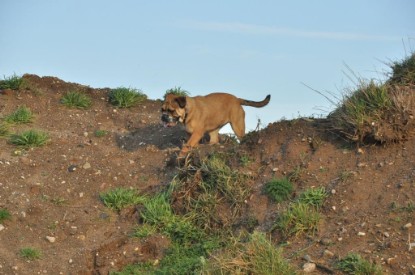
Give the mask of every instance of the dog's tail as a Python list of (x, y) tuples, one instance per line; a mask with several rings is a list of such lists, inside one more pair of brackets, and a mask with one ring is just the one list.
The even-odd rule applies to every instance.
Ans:
[(258, 107), (257, 108), (266, 106), (269, 102), (271, 97), (271, 95), (267, 95), (265, 99), (261, 101), (257, 102), (256, 101), (252, 101), (243, 99), (238, 99), (240, 100), (240, 104), (242, 105), (254, 107)]

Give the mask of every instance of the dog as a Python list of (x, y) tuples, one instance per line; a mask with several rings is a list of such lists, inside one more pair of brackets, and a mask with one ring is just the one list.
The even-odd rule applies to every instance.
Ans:
[(170, 127), (174, 126), (179, 122), (184, 124), (187, 132), (190, 136), (187, 142), (182, 148), (179, 156), (183, 157), (193, 148), (197, 146), (205, 134), (208, 133), (210, 137), (210, 144), (215, 144), (219, 142), (219, 130), (229, 122), (232, 129), (240, 141), (245, 135), (245, 113), (242, 106), (263, 107), (269, 103), (271, 96), (267, 95), (265, 99), (259, 102), (238, 98), (232, 94), (224, 93), (212, 93), (205, 96), (198, 96), (192, 97), (184, 96), (180, 96), (173, 94), (167, 94), (161, 109), (162, 113), (161, 120), (165, 127)]

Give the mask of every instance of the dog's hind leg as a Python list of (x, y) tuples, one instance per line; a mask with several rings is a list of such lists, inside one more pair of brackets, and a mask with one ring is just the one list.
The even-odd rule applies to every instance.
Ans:
[(214, 130), (210, 132), (209, 133), (210, 138), (209, 143), (210, 144), (214, 144), (219, 143), (219, 130), (221, 129), (217, 129), (215, 130)]

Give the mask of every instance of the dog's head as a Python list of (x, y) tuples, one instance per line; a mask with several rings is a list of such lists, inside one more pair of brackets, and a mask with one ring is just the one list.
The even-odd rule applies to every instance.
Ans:
[(165, 127), (169, 127), (174, 126), (179, 122), (184, 122), (185, 120), (186, 110), (185, 111), (186, 101), (186, 97), (182, 96), (178, 96), (173, 94), (168, 94), (165, 96), (165, 100), (163, 104), (161, 109), (162, 113), (161, 119)]

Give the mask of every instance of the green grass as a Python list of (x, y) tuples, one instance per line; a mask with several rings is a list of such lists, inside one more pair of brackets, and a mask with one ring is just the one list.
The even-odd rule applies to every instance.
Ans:
[(156, 233), (157, 231), (157, 227), (152, 225), (145, 223), (144, 224), (136, 226), (136, 227), (134, 230), (133, 236), (139, 238), (145, 238), (150, 236)]
[(278, 229), (282, 232), (285, 237), (296, 236), (305, 233), (313, 233), (317, 230), (320, 219), (320, 215), (318, 211), (313, 207), (305, 203), (299, 202), (293, 202), (288, 209), (279, 216), (275, 225), (274, 229)]
[(293, 186), (289, 179), (285, 177), (284, 178), (278, 179), (273, 178), (270, 182), (266, 183), (264, 190), (267, 195), (276, 202), (278, 203), (283, 201), (289, 198), (293, 191)]
[(42, 255), (40, 251), (37, 249), (29, 247), (24, 248), (20, 249), (19, 253), (22, 258), (26, 260), (31, 261), (35, 260), (40, 259)]
[(363, 258), (358, 254), (354, 253), (350, 253), (345, 257), (341, 259), (338, 263), (338, 268), (344, 272), (348, 274), (361, 275), (379, 275), (383, 274), (381, 267), (375, 264), (371, 263)]
[(0, 208), (0, 223), (2, 223), (6, 220), (9, 220), (11, 218), (11, 214), (10, 213), (7, 209), (3, 208)]
[(9, 142), (17, 146), (25, 148), (30, 148), (39, 147), (45, 145), (48, 140), (48, 135), (45, 133), (40, 131), (32, 130), (27, 130), (22, 133), (18, 134), (12, 134), (9, 139)]
[(328, 195), (324, 187), (319, 187), (317, 188), (311, 188), (306, 190), (302, 193), (300, 195), (298, 199), (299, 202), (316, 207), (316, 208), (320, 208), (323, 204)]
[(393, 62), (390, 66), (392, 70), (392, 74), (390, 79), (390, 83), (394, 84), (403, 85), (411, 85), (415, 84), (415, 53), (412, 53), (410, 56), (401, 61), (395, 62)]
[(21, 106), (15, 111), (9, 115), (5, 117), (5, 121), (8, 123), (17, 124), (22, 124), (29, 123), (32, 121), (33, 117), (33, 115), (30, 109), (25, 106)]
[(137, 191), (131, 189), (121, 188), (116, 188), (114, 189), (100, 194), (100, 197), (103, 202), (105, 206), (113, 210), (119, 211), (126, 207), (142, 203), (146, 197), (139, 195)]
[(213, 254), (210, 258), (204, 265), (201, 274), (274, 274), (287, 275), (296, 274), (295, 270), (283, 257), (281, 248), (276, 248), (266, 237), (263, 233), (255, 232), (250, 234), (247, 242), (242, 242), (238, 240), (218, 254)]
[(61, 99), (61, 103), (66, 106), (72, 108), (85, 109), (89, 108), (92, 104), (92, 101), (90, 97), (83, 93), (75, 91), (73, 91), (65, 94)]
[(4, 76), (4, 80), (0, 80), (0, 90), (5, 89), (18, 90), (23, 81), (22, 77), (18, 76), (15, 74), (9, 77)]
[(109, 134), (109, 131), (105, 130), (96, 130), (94, 133), (95, 137), (103, 137)]
[(189, 92), (185, 90), (180, 87), (176, 87), (166, 90), (165, 95), (164, 93), (164, 98), (165, 98), (167, 94), (173, 94), (177, 96), (189, 96), (190, 94)]
[(9, 134), (9, 130), (8, 125), (4, 123), (0, 123), (0, 138), (3, 137), (7, 137)]
[(128, 108), (140, 103), (147, 99), (147, 96), (140, 91), (141, 90), (131, 88), (119, 87), (120, 88), (113, 89), (110, 91), (109, 96), (109, 102), (115, 106), (121, 108)]

